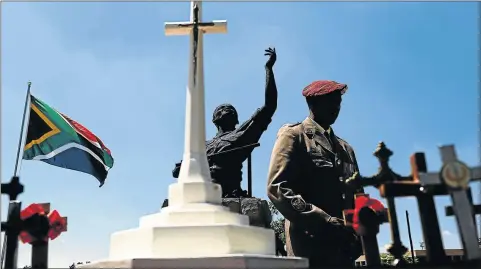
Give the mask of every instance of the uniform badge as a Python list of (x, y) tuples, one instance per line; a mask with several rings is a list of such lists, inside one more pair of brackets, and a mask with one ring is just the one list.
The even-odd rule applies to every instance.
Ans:
[(305, 211), (307, 207), (307, 203), (301, 198), (300, 197), (296, 197), (291, 200), (291, 204), (292, 206), (296, 211), (303, 212)]
[(309, 139), (313, 139), (315, 132), (315, 130), (310, 128), (306, 129), (305, 128), (304, 132), (307, 136)]

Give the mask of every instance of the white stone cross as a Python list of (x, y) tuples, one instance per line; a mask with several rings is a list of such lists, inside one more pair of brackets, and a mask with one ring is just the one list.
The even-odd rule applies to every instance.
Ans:
[(458, 160), (455, 151), (454, 145), (440, 146), (441, 157), (443, 165), (441, 173), (421, 173), (419, 176), (420, 182), (427, 185), (436, 184), (446, 184), (453, 203), (453, 210), (456, 217), (458, 227), (466, 258), (469, 260), (481, 259), (481, 251), (478, 245), (477, 231), (473, 219), (473, 207), (468, 197), (466, 190), (469, 186), (469, 181), (481, 180), (481, 167), (477, 167), (473, 169)]
[(227, 33), (227, 21), (223, 21), (201, 22), (202, 16), (202, 12), (201, 1), (191, 1), (191, 13), (189, 22), (177, 22), (165, 23), (165, 35), (190, 35), (190, 41), (189, 73), (186, 99), (185, 132), (183, 161), (177, 182), (210, 182), (211, 180), (205, 145), (206, 138), (205, 129), (205, 105), (203, 59), (203, 34), (208, 33)]
[(191, 22), (166, 23), (165, 28), (166, 35), (190, 35), (189, 77), (187, 89), (184, 155), (178, 182), (169, 185), (168, 194), (169, 204), (158, 212), (141, 217), (138, 228), (121, 231), (112, 234), (110, 242), (110, 252), (108, 260), (81, 266), (83, 268), (126, 268), (134, 269), (151, 268), (231, 268), (235, 269), (260, 268), (297, 269), (309, 267), (307, 259), (295, 257), (280, 258), (275, 256), (275, 236), (273, 230), (249, 225), (249, 216), (232, 212), (222, 204), (222, 191), (220, 185), (211, 181), (205, 146), (205, 116), (202, 38), (204, 33), (226, 33), (226, 21), (207, 23), (201, 23), (201, 2), (191, 2)]

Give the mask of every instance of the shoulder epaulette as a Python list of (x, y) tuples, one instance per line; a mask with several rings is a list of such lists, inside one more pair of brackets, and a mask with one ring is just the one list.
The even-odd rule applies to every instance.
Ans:
[(293, 127), (300, 125), (302, 123), (298, 122), (300, 123), (293, 123), (295, 124), (289, 123), (291, 124), (286, 124), (282, 125), (277, 134), (277, 136), (278, 138), (280, 134), (281, 135), (284, 132), (292, 128)]
[(294, 127), (301, 124), (301, 122), (296, 122), (298, 123), (293, 123), (285, 124), (280, 128), (285, 127)]

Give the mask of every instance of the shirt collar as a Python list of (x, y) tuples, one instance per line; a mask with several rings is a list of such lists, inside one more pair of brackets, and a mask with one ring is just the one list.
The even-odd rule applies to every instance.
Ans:
[(326, 132), (330, 135), (332, 130), (332, 128), (330, 127), (326, 130), (320, 125), (310, 117), (308, 117), (309, 119), (316, 127), (317, 128), (324, 134)]

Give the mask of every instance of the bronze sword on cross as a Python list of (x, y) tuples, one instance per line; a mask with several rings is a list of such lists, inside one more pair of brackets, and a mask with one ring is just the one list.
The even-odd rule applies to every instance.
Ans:
[(197, 55), (200, 34), (204, 33), (203, 32), (202, 28), (210, 27), (214, 27), (216, 26), (215, 22), (211, 22), (203, 23), (200, 22), (200, 16), (198, 2), (194, 2), (193, 7), (193, 12), (192, 25), (191, 25), (193, 33), (193, 56), (192, 54), (194, 68), (193, 75), (194, 87), (196, 87), (197, 73), (197, 69), (198, 53)]
[(193, 12), (193, 22), (192, 26), (193, 34), (193, 65), (194, 69), (193, 74), (194, 88), (196, 88), (197, 70), (197, 52), (199, 36), (199, 10), (198, 3), (196, 2), (194, 3)]

